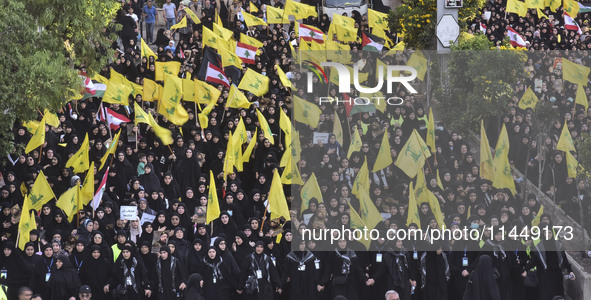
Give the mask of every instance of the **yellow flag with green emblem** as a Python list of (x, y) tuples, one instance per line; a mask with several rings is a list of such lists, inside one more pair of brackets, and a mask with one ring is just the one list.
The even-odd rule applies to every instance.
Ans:
[(94, 169), (94, 160), (91, 164), (80, 189), (79, 200), (81, 204), (79, 206), (81, 210), (84, 204), (87, 204), (93, 199), (95, 190), (94, 189), (94, 176), (95, 178)]
[(30, 202), (27, 195), (25, 195), (25, 199), (23, 205), (23, 209), (22, 209), (19, 223), (18, 228), (19, 235), (18, 246), (19, 249), (24, 250), (25, 248), (25, 244), (30, 241), (30, 231), (36, 229), (37, 229), (34, 212), (29, 212), (31, 209), (29, 205)]
[(214, 108), (217, 101), (217, 98), (212, 98), (212, 99), (208, 104), (203, 110), (202, 112), (198, 114), (198, 118), (201, 128), (204, 129), (208, 127), (208, 116), (212, 109)]
[[(358, 34), (357, 36), (358, 29), (353, 27), (345, 27), (338, 24), (332, 23), (330, 27), (334, 26), (332, 32), (336, 34), (337, 40), (344, 43), (355, 42), (358, 38)], [(330, 33), (329, 36), (330, 38)]]
[(200, 24), (201, 22), (199, 18), (189, 7), (186, 7), (183, 9), (195, 24)]
[(288, 17), (292, 14), (296, 20), (303, 19), (312, 16), (317, 17), (316, 7), (301, 3), (296, 2), (292, 0), (287, 0), (285, 4), (284, 11), (284, 20), (289, 20)]
[(388, 25), (388, 15), (385, 13), (379, 12), (375, 10), (369, 9), (368, 10), (368, 24), (370, 28), (378, 27), (384, 30), (389, 30)]
[(194, 80), (195, 84), (195, 101), (200, 104), (209, 104), (212, 100), (217, 101), (222, 93), (217, 88), (201, 80), (196, 79)]
[(210, 177), (208, 193), (208, 201), (206, 213), (206, 223), (209, 224), (215, 219), (219, 218), (221, 212), (219, 203), (217, 193), (215, 178), (212, 171), (210, 169)]
[(266, 10), (267, 16), (267, 23), (270, 24), (280, 24), (289, 23), (283, 19), (284, 11), (283, 9), (273, 7), (273, 6), (268, 5), (267, 7), (266, 5), (267, 12)]
[(523, 109), (524, 110), (528, 108), (532, 108), (533, 109), (537, 105), (538, 99), (538, 98), (530, 87), (529, 87), (523, 95), (519, 102), (519, 108)]
[(226, 40), (230, 40), (233, 36), (234, 33), (230, 30), (225, 28), (224, 27), (217, 24), (218, 23), (213, 23), (213, 32), (217, 35), (221, 37)]
[(583, 111), (587, 112), (589, 106), (587, 97), (584, 90), (583, 86), (579, 85), (577, 87), (576, 98), (575, 103), (583, 106), (586, 109)]
[(337, 141), (342, 147), (343, 144), (343, 131), (341, 122), (339, 117), (337, 113), (334, 114), (333, 129), (333, 134), (334, 134)]
[(544, 0), (525, 0), (526, 7), (529, 9), (529, 8), (536, 9), (544, 9)]
[(148, 60), (150, 56), (153, 56), (155, 60), (159, 58), (158, 57), (144, 40), (145, 39), (141, 38), (141, 57), (146, 57)]
[(502, 128), (500, 133), (495, 147), (495, 151), (493, 161), (494, 166), (495, 164), (495, 168), (497, 165), (501, 165), (503, 164), (498, 162), (502, 160), (503, 160), (504, 157), (508, 157), (509, 147), (510, 147), (509, 140), (505, 124), (503, 124)]
[(566, 151), (566, 156), (567, 172), (567, 176), (573, 178), (577, 179), (577, 169), (579, 166), (578, 162), (571, 153), (570, 151)]
[(134, 121), (136, 125), (140, 123), (144, 123), (149, 125), (153, 129), (155, 134), (161, 140), (164, 145), (170, 145), (173, 141), (172, 136), (172, 132), (168, 129), (161, 126), (156, 122), (152, 115), (146, 112), (139, 106), (136, 101), (134, 104), (135, 117)]
[(192, 79), (190, 74), (186, 78), (182, 78), (182, 87), (183, 101), (187, 101), (194, 102), (195, 94), (195, 85)]
[(498, 158), (500, 159), (495, 159), (495, 174), (493, 180), (493, 187), (498, 188), (508, 188), (514, 196), (516, 191), (511, 168), (507, 153)]
[(542, 205), (540, 205), (540, 207), (535, 217), (532, 219), (531, 224), (533, 226), (538, 226), (541, 220), (541, 216), (543, 215), (544, 211), (544, 206)]
[(367, 164), (367, 160), (365, 160), (356, 176), (352, 185), (351, 192), (356, 196), (359, 198), (362, 194), (370, 189), (369, 172)]
[[(371, 199), (368, 190), (364, 190), (366, 191), (362, 191), (361, 196), (359, 196), (360, 208), (360, 212), (359, 214), (361, 218), (368, 227), (368, 229), (374, 229), (383, 219), (379, 211)], [(350, 209), (353, 210), (355, 209)]]
[(58, 117), (56, 114), (52, 113), (47, 109), (44, 109), (43, 116), (44, 116), (46, 120), (46, 124), (56, 128), (60, 126), (60, 122)]
[(284, 184), (293, 184), (302, 185), (304, 184), (297, 166), (295, 162), (293, 162), (292, 156), (288, 154), (290, 153), (285, 153), (283, 154), (288, 156), (288, 161), (285, 167), (281, 176), (281, 183)]
[[(364, 230), (367, 228), (369, 228), (362, 219), (359, 215), (354, 209), (350, 209), (350, 227), (353, 229)], [(361, 243), (367, 248), (368, 250), (371, 244), (371, 239), (368, 237), (363, 237), (357, 241)]]
[(580, 10), (579, 2), (572, 0), (563, 0), (563, 7), (564, 13), (566, 13), (571, 17), (574, 19), (575, 18), (576, 18)]
[(233, 84), (232, 84), (226, 104), (226, 108), (244, 108), (248, 109), (251, 105), (251, 104), (243, 93)]
[(418, 78), (422, 81), (424, 81), (427, 70), (427, 60), (424, 56), (420, 51), (415, 51), (411, 56), (407, 62), (407, 66), (414, 67), (417, 72), (417, 78)]
[(408, 186), (409, 200), (408, 211), (406, 227), (413, 223), (416, 224), (418, 229), (421, 229), (421, 223), (419, 215), (418, 206), (413, 186), (413, 182), (411, 180), (409, 187)]
[(44, 174), (43, 171), (40, 171), (28, 196), (28, 198), (30, 201), (29, 209), (34, 209), (37, 211), (41, 210), (42, 206), (46, 203), (50, 201), (51, 199), (56, 198), (55, 195)]
[(42, 145), (45, 141), (45, 117), (43, 117), (41, 121), (35, 130), (35, 132), (27, 144), (25, 149), (25, 153), (29, 153)]
[(257, 47), (258, 48), (263, 47), (263, 43), (258, 40), (257, 39), (246, 35), (242, 33), (240, 35), (240, 42), (253, 46)]
[(285, 87), (290, 88), (292, 87), (291, 81), (289, 80), (284, 72), (278, 64), (276, 64), (275, 67), (274, 67), (279, 77), (281, 82)]
[(563, 79), (572, 83), (586, 87), (587, 85), (589, 75), (591, 68), (571, 62), (565, 58), (562, 58), (562, 65)]
[(309, 202), (312, 198), (316, 198), (320, 204), (323, 200), (322, 193), (315, 175), (312, 171), (312, 175), (308, 179), (301, 189), (300, 194), (302, 202), (300, 209), (300, 213), (309, 207)]
[(250, 157), (254, 148), (256, 144), (257, 136), (258, 129), (255, 128), (255, 132), (250, 141), (242, 156), (242, 163), (246, 163), (250, 161)]
[(269, 88), (269, 79), (267, 76), (260, 74), (253, 70), (249, 68), (245, 73), (242, 78), (239, 84), (238, 88), (252, 92), (255, 95), (260, 97), (264, 95), (268, 92)]
[(79, 150), (68, 160), (66, 164), (66, 168), (73, 168), (74, 173), (80, 173), (86, 171), (89, 167), (89, 140), (88, 133), (86, 133), (85, 138)]
[(387, 130), (386, 130), (383, 135), (382, 141), (379, 150), (376, 160), (373, 167), (372, 172), (376, 172), (385, 168), (391, 165), (393, 162), (390, 151), (390, 147)]
[(288, 142), (287, 139), (291, 137), (291, 130), (292, 124), (290, 119), (287, 115), (283, 110), (284, 109), (280, 109), (280, 114), (279, 123), (280, 127), (286, 135), (286, 143)]
[(431, 154), (427, 146), (421, 137), (414, 129), (413, 132), (399, 153), (395, 164), (402, 170), (411, 178), (414, 178), (421, 169), (424, 164), (426, 159), (431, 156)]
[(527, 12), (527, 8), (526, 3), (521, 1), (515, 0), (508, 0), (507, 3), (506, 7), (506, 11), (510, 13), (515, 13), (522, 17), (526, 16)]
[(272, 180), (268, 198), (269, 204), (268, 206), (271, 213), (271, 220), (276, 218), (283, 217), (288, 221), (290, 220), (289, 208), (288, 207), (287, 200), (284, 193), (283, 188), (279, 174), (278, 169), (275, 169)]
[(124, 76), (112, 69), (111, 68), (110, 74), (110, 78), (105, 92), (103, 98), (103, 102), (110, 103), (118, 104), (128, 106), (129, 102), (128, 98), (130, 94), (134, 91), (134, 87), (132, 86), (130, 81), (125, 78)]
[(480, 177), (492, 181), (494, 178), (494, 167), (493, 158), (486, 133), (483, 122), (481, 119), (481, 124), (480, 147)]
[(60, 208), (65, 212), (68, 217), (68, 222), (72, 222), (79, 209), (78, 204), (79, 192), (80, 188), (78, 184), (62, 194), (56, 203), (56, 206)]
[(218, 51), (221, 56), (222, 63), (222, 67), (234, 66), (240, 69), (242, 69), (242, 60), (239, 56), (232, 52), (231, 52), (224, 48), (219, 48)]
[(564, 123), (556, 148), (558, 150), (567, 152), (568, 151), (576, 151), (573, 140), (567, 125), (566, 121), (565, 119)]
[(242, 13), (243, 16), (246, 24), (248, 27), (255, 26), (266, 26), (267, 24), (263, 19), (256, 17), (250, 14), (243, 10)]
[(142, 99), (145, 101), (152, 102), (155, 100), (159, 100), (159, 90), (160, 86), (154, 81), (146, 78), (144, 78), (143, 85), (143, 89), (144, 93)]
[(294, 95), (293, 98), (293, 113), (295, 121), (308, 125), (312, 128), (318, 127), (320, 116), (322, 113), (321, 109), (313, 103), (309, 102)]
[(544, 0), (544, 7), (550, 7), (552, 12), (554, 12), (555, 13), (558, 7), (559, 8), (561, 6), (562, 2), (561, 0)]
[(187, 27), (187, 17), (185, 16), (180, 22), (170, 27), (170, 31), (171, 30), (179, 29)]
[(269, 140), (271, 144), (274, 144), (274, 138), (271, 129), (268, 124), (265, 118), (262, 114), (257, 108), (256, 110), (258, 119), (260, 127), (262, 130), (265, 138)]
[(159, 104), (158, 113), (163, 115), (171, 122), (176, 125), (180, 126), (184, 124), (189, 118), (188, 114), (181, 104), (182, 92), (182, 82), (181, 78), (167, 74), (165, 74), (165, 78), (163, 94)]
[(167, 74), (177, 77), (179, 73), (180, 69), (181, 63), (177, 61), (161, 62), (157, 61), (156, 63), (155, 61), (155, 80), (158, 81), (164, 81), (164, 75)]
[(356, 152), (361, 150), (362, 144), (362, 140), (356, 125), (353, 128), (353, 136), (350, 142), (350, 144), (348, 150), (347, 158), (349, 159), (354, 151), (355, 152)]
[(122, 131), (123, 130), (119, 130), (119, 132), (115, 134), (115, 135), (112, 142), (109, 145), (106, 152), (101, 159), (101, 165), (99, 169), (102, 169), (107, 160), (109, 156), (109, 155), (113, 154), (114, 155), (117, 148), (120, 135)]

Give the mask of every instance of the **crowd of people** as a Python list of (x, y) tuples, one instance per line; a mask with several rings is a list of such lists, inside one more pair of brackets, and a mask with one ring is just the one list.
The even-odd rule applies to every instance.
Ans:
[[(393, 162), (415, 129), (426, 140), (429, 109), (421, 101), (424, 90), (413, 96), (400, 84), (393, 93), (404, 100), (404, 105), (390, 105), (381, 110), (350, 112), (345, 105), (319, 103), (318, 94), (338, 95), (336, 87), (322, 81), (314, 96), (299, 88), (297, 96), (321, 108), (320, 122), (316, 128), (295, 122), (301, 140), (301, 159), (296, 165), (304, 183), (315, 174), (323, 199), (311, 199), (306, 207), (301, 207), (300, 185), (283, 186), (291, 216), (271, 219), (266, 202), (275, 172), (283, 172), (280, 162), (290, 141), (280, 126), (280, 110), (292, 116), (292, 91), (283, 84), (274, 65), (282, 69), (296, 87), (305, 87), (304, 70), (293, 63), (291, 44), (297, 52), (299, 41), (292, 24), (247, 27), (240, 12), (244, 9), (263, 18), (266, 6), (283, 7), (282, 1), (166, 1), (164, 15), (155, 14), (155, 3), (136, 0), (124, 4), (116, 20), (124, 26), (112, 46), (120, 50), (116, 60), (99, 73), (109, 79), (111, 68), (140, 86), (145, 79), (156, 80), (154, 57), (142, 57), (138, 34), (143, 15), (146, 27), (145, 41), (156, 46), (157, 62), (180, 61), (179, 78), (196, 78), (203, 57), (202, 26), (210, 28), (218, 19), (239, 39), (241, 33), (263, 42), (255, 64), (247, 67), (269, 77), (269, 91), (261, 97), (246, 92), (250, 108), (226, 108), (230, 88), (216, 83), (222, 94), (207, 118), (208, 128), (202, 128), (197, 116), (206, 106), (183, 101), (190, 119), (180, 127), (155, 114), (159, 124), (173, 132), (173, 143), (166, 146), (148, 124), (106, 124), (98, 115), (103, 106), (134, 121), (134, 101), (150, 113), (157, 111), (157, 102), (144, 101), (141, 94), (129, 98), (129, 106), (105, 103), (98, 96), (72, 102), (58, 111), (59, 127), (47, 125), (44, 145), (26, 154), (22, 150), (32, 136), (25, 126), (16, 123), (14, 133), (15, 151), (3, 160), (0, 198), (2, 247), (0, 280), (9, 299), (75, 299), (90, 296), (94, 299), (321, 299), (561, 299), (564, 293), (564, 276), (575, 278), (561, 243), (552, 238), (515, 240), (504, 237), (500, 231), (489, 232), (481, 243), (464, 240), (438, 242), (377, 239), (367, 247), (352, 239), (340, 239), (334, 246), (322, 241), (303, 240), (301, 230), (351, 227), (351, 210), (359, 211), (360, 200), (352, 194), (353, 182), (364, 162), (375, 164), (384, 134), (388, 135)], [(504, 14), (504, 1), (488, 2), (484, 11), (493, 11), (486, 28), (492, 42), (503, 39), (508, 22), (525, 35), (535, 53), (524, 66), (529, 75), (515, 87), (514, 98), (508, 103), (503, 120), (510, 139), (509, 158), (513, 166), (535, 184), (542, 169), (542, 190), (577, 221), (581, 205), (587, 214), (591, 196), (586, 178), (569, 178), (563, 152), (555, 150), (565, 120), (573, 140), (589, 132), (589, 110), (574, 102), (577, 86), (563, 81), (553, 59), (560, 56), (589, 67), (589, 53), (553, 51), (589, 49), (589, 39), (562, 29), (563, 24), (531, 16), (526, 19)], [(480, 165), (473, 155), (479, 151), (456, 132), (437, 121), (435, 154), (428, 159), (423, 170), (429, 190), (438, 198), (446, 227), (480, 229), (486, 225), (516, 227), (531, 225), (542, 204), (534, 193), (521, 198), (520, 183), (524, 178), (515, 177), (518, 193), (492, 187), (494, 183), (480, 177)], [(87, 133), (90, 144), (89, 160), (96, 163), (92, 169), (97, 189), (106, 171), (106, 189), (96, 210), (86, 204), (74, 218), (55, 205), (55, 199), (46, 203), (39, 212), (28, 243), (17, 246), (20, 209), (37, 176), (43, 171), (56, 197), (81, 184), (87, 172), (77, 173), (64, 165), (80, 148)], [(370, 174), (369, 197), (383, 217), (375, 229), (436, 228), (439, 224), (428, 203), (419, 203), (419, 223), (408, 223), (410, 178), (395, 163)], [(257, 143), (242, 171), (223, 173), (229, 136), (243, 120), (248, 136)], [(550, 122), (551, 128), (536, 128), (531, 109), (519, 109), (518, 101), (529, 86), (541, 101), (551, 101), (561, 117)], [(365, 53), (357, 42), (350, 43), (352, 61), (364, 61), (365, 71), (373, 75), (376, 56), (386, 64), (405, 63), (409, 54)], [(312, 139), (313, 132), (333, 133), (335, 114), (341, 121), (343, 144), (332, 133), (325, 144)], [(202, 21), (177, 30), (167, 30), (187, 15), (183, 8), (188, 6)], [(221, 214), (212, 223), (205, 223), (211, 193), (217, 193)], [(102, 168), (100, 163), (118, 130), (122, 131), (115, 153)], [(327, 33), (331, 22), (327, 15), (303, 20)], [(363, 141), (360, 150), (347, 155), (353, 130), (358, 130)], [(263, 132), (255, 107), (262, 112), (275, 139), (273, 144)], [(120, 215), (120, 206), (137, 206), (137, 217), (128, 220)], [(367, 30), (367, 16), (352, 14), (360, 33)], [(487, 124), (491, 146), (495, 143), (501, 124)], [(244, 70), (225, 68), (230, 81), (239, 82)], [(549, 214), (537, 216), (541, 229), (556, 223)], [(168, 24), (153, 37), (154, 23), (162, 16)], [(562, 21), (561, 11), (544, 11)], [(589, 13), (580, 13), (576, 20), (589, 20)], [(589, 100), (591, 92), (588, 86), (584, 91)]]

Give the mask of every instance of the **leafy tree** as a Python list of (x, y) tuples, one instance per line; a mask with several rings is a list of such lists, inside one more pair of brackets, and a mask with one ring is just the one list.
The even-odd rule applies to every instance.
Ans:
[(0, 121), (0, 131), (4, 136), (0, 140), (0, 155), (4, 156), (13, 150), (11, 131), (15, 122), (31, 120), (37, 118), (37, 109), (42, 111), (47, 108), (54, 112), (80, 92), (82, 82), (75, 67), (85, 66), (90, 73), (106, 63), (108, 58), (112, 53), (110, 46), (116, 37), (113, 17), (121, 5), (114, 0), (40, 0), (9, 1), (3, 0), (0, 12), (0, 32), (4, 33), (0, 45), (0, 83), (0, 112), (4, 113)]

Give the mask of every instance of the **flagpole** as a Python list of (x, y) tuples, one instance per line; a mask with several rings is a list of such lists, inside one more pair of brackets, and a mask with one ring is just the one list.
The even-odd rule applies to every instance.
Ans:
[(38, 163), (42, 163), (41, 162), (43, 147), (43, 143), (40, 147), (39, 156)]
[(267, 211), (270, 203), (270, 199), (267, 199), (267, 203), (265, 209), (264, 215), (261, 221), (260, 228), (259, 227), (259, 232), (262, 232), (263, 231), (264, 223), (266, 219)]

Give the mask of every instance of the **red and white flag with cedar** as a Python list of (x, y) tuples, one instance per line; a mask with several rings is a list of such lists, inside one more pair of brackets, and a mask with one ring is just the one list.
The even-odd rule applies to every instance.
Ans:
[(102, 197), (106, 188), (106, 184), (109, 171), (109, 167), (107, 167), (104, 174), (100, 184), (99, 185), (95, 194), (90, 204), (94, 211), (95, 210), (96, 210), (100, 204), (102, 199)]
[(299, 29), (298, 29), (300, 39), (304, 40), (305, 41), (314, 41), (321, 44), (324, 43), (323, 32), (319, 29), (315, 27), (299, 23), (298, 22)]
[(255, 64), (255, 59), (256, 53), (258, 49), (257, 47), (247, 44), (239, 42), (236, 42), (236, 49), (235, 54), (240, 57), (245, 64)]
[(227, 87), (230, 87), (229, 81), (227, 77), (223, 71), (219, 68), (210, 62), (208, 62), (208, 65), (205, 78), (205, 81), (213, 82), (219, 84), (221, 84)]
[(526, 47), (526, 43), (523, 37), (516, 31), (510, 26), (507, 26), (508, 34), (508, 35), (510, 39), (510, 44), (514, 47)]
[(109, 108), (103, 107), (103, 104), (101, 103), (98, 116), (100, 121), (106, 122), (111, 130), (116, 130), (119, 128), (121, 123), (130, 123), (131, 121), (130, 119), (125, 116), (114, 111)]
[(575, 20), (571, 17), (565, 12), (563, 13), (565, 26), (564, 27), (568, 30), (578, 31), (578, 34), (582, 34), (582, 31), (580, 27)]

